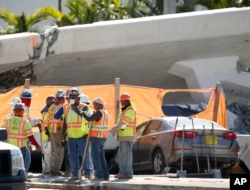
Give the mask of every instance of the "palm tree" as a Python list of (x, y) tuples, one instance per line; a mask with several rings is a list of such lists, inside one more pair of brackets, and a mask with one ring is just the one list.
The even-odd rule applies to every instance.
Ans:
[(47, 11), (48, 12), (53, 12), (54, 15), (57, 15), (57, 12), (54, 12), (51, 7), (45, 7), (35, 11), (33, 14), (26, 16), (23, 12), (21, 15), (17, 15), (13, 13), (8, 12), (5, 8), (2, 8), (0, 11), (0, 19), (1, 19), (7, 23), (6, 28), (11, 27), (13, 27), (14, 28), (12, 32), (13, 33), (17, 33), (31, 31), (36, 31), (37, 29), (36, 24), (47, 19), (49, 19), (48, 18), (50, 14), (43, 14)]

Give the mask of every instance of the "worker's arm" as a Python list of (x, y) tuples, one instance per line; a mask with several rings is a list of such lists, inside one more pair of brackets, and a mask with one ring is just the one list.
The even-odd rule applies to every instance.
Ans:
[(114, 132), (115, 132), (121, 129), (125, 129), (126, 128), (126, 124), (127, 123), (119, 122), (109, 131)]
[(71, 105), (71, 109), (76, 112), (79, 116), (82, 116), (81, 112), (82, 113), (84, 111), (86, 111), (87, 112), (89, 108), (87, 107), (89, 106), (83, 106), (85, 107), (81, 110), (76, 106), (75, 105)]
[(88, 115), (87, 113), (89, 108), (86, 106), (81, 110), (79, 110), (77, 106), (73, 106), (72, 104), (72, 108), (71, 106), (72, 110), (73, 110), (79, 115), (82, 117), (83, 117), (88, 121), (92, 121), (96, 120), (97, 121), (101, 118), (102, 114), (100, 111), (97, 111), (91, 115)]
[(91, 115), (92, 116), (87, 115), (85, 111), (82, 111), (81, 114), (82, 118), (83, 117), (88, 121), (95, 121), (93, 120), (98, 121), (102, 116), (102, 112), (101, 111), (97, 111)]
[(62, 134), (64, 137), (67, 131), (67, 128), (66, 119), (64, 117), (63, 121), (62, 130)]
[(32, 144), (33, 145), (36, 147), (36, 150), (41, 150), (41, 147), (38, 143), (34, 137), (34, 135), (30, 135), (32, 136), (28, 136), (28, 138)]

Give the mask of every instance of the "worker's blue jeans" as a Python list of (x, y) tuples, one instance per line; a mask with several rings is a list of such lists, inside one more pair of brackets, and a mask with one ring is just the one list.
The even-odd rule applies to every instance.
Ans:
[(135, 143), (128, 141), (120, 141), (119, 145), (118, 152), (116, 160), (118, 162), (119, 166), (119, 174), (124, 175), (128, 177), (133, 177), (133, 149), (132, 151), (133, 145)]
[(101, 138), (91, 137), (90, 140), (91, 147), (92, 159), (94, 167), (95, 173), (95, 177), (101, 179), (109, 179), (109, 172), (105, 156), (104, 147), (104, 146), (106, 139)]
[[(68, 141), (69, 154), (71, 171), (73, 175), (74, 176), (78, 176), (78, 172), (80, 168), (80, 164), (79, 158), (81, 158), (83, 154), (85, 148), (87, 137), (87, 135), (81, 138), (69, 138)], [(85, 175), (89, 175), (91, 174), (91, 170), (90, 159), (89, 151), (87, 151), (83, 166), (84, 173)]]
[(26, 172), (28, 175), (28, 172), (30, 167), (31, 161), (31, 155), (28, 147), (24, 147), (20, 148), (20, 149), (23, 156), (23, 159)]

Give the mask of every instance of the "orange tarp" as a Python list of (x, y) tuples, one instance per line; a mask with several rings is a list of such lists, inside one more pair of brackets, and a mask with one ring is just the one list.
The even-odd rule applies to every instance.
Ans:
[[(213, 89), (182, 89), (178, 90), (170, 89), (165, 89), (151, 88), (138, 86), (122, 85), (121, 83), (120, 87), (120, 93), (127, 92), (131, 94), (136, 109), (137, 115), (137, 122), (138, 124), (150, 118), (161, 116), (164, 116), (161, 108), (163, 96), (169, 92), (183, 91), (181, 92), (198, 92), (202, 93), (207, 92), (211, 92)], [(92, 100), (97, 97), (103, 98), (105, 102), (105, 107), (109, 114), (109, 127), (112, 127), (115, 123), (116, 116), (115, 109), (116, 105), (115, 98), (115, 84), (109, 84), (107, 85), (93, 85), (79, 86), (83, 93), (89, 96), (91, 101)], [(45, 100), (48, 95), (54, 95), (58, 89), (66, 90), (70, 88), (69, 86), (30, 86), (29, 88), (32, 92), (32, 101), (30, 109), (30, 114), (31, 118), (41, 118), (40, 111), (45, 105)], [(18, 97), (24, 88), (22, 85), (4, 94), (0, 94), (0, 101), (1, 105), (0, 114), (0, 124), (2, 124), (7, 115), (11, 112), (11, 106), (10, 104), (13, 97)], [(222, 116), (226, 118), (226, 115)], [(223, 126), (227, 126), (224, 123)], [(211, 108), (208, 106), (209, 110)], [(223, 101), (222, 104), (223, 107)]]
[[(161, 109), (161, 98), (157, 97), (159, 89), (155, 88), (150, 88), (138, 87), (134, 86), (120, 85), (120, 93), (129, 92), (133, 98), (137, 113), (137, 119), (138, 123), (143, 121), (151, 117), (163, 116)], [(105, 107), (108, 111), (109, 115), (109, 127), (112, 127), (115, 123), (115, 105), (115, 87), (113, 83), (108, 85), (94, 85), (78, 86), (82, 91), (85, 94), (89, 96), (90, 100), (92, 100), (96, 97), (100, 97), (104, 99), (105, 103)], [(30, 114), (31, 118), (40, 118), (40, 111), (45, 105), (45, 100), (48, 95), (54, 95), (59, 88), (65, 90), (71, 87), (66, 86), (30, 86), (29, 88), (32, 92), (32, 100), (30, 108)], [(1, 105), (0, 114), (0, 123), (2, 124), (7, 115), (11, 112), (11, 106), (10, 104), (13, 97), (18, 97), (24, 88), (20, 86), (4, 94), (0, 94), (0, 101)]]
[[(228, 128), (227, 119), (226, 104), (226, 100), (224, 94), (221, 92), (219, 92), (219, 96), (217, 102), (216, 101), (216, 89), (213, 89), (211, 93), (210, 100), (209, 98), (208, 104), (205, 111), (199, 113), (194, 116), (195, 117), (202, 118), (210, 120), (212, 120), (223, 126), (225, 127), (223, 128)], [(218, 104), (217, 107), (216, 111), (215, 109), (216, 103)]]

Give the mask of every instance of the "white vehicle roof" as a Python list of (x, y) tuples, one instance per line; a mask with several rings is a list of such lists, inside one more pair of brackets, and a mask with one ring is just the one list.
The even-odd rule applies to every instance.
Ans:
[(5, 142), (1, 142), (0, 140), (0, 150), (14, 150), (19, 149), (19, 148), (15, 146)]

